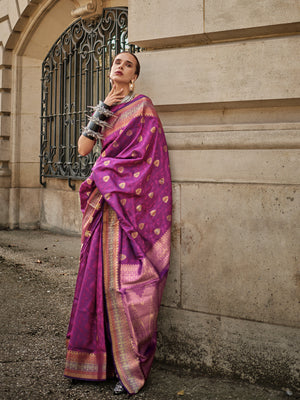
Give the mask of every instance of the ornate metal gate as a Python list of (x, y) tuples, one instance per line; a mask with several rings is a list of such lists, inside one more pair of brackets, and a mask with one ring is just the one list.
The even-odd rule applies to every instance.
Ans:
[(84, 157), (79, 156), (77, 150), (77, 142), (81, 129), (87, 122), (86, 114), (90, 105), (94, 105), (104, 98), (109, 89), (109, 81), (108, 76), (113, 56), (123, 50), (138, 51), (137, 47), (128, 45), (128, 21), (127, 8), (107, 8), (100, 19), (95, 21), (86, 21), (81, 19), (73, 23), (60, 37), (52, 47), (42, 64), (42, 87), (41, 120), (40, 165), (40, 183), (45, 186), (44, 177), (54, 177), (69, 180), (70, 187), (75, 188), (71, 184), (71, 180), (78, 179), (83, 179), (89, 175), (92, 167), (99, 154), (99, 146), (95, 146), (93, 152)]

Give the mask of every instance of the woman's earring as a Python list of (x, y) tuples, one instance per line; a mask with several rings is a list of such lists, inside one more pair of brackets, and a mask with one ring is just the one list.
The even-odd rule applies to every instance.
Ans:
[(134, 81), (131, 81), (129, 85), (130, 92), (133, 92), (134, 90)]

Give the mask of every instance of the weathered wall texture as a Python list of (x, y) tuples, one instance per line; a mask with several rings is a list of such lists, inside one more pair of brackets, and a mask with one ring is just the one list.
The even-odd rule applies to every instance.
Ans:
[[(298, 0), (259, 0), (253, 3), (246, 0), (191, 0), (184, 2), (177, 0), (132, 0), (126, 1), (108, 0), (103, 2), (103, 6), (129, 6), (129, 40), (145, 49), (139, 56), (143, 72), (138, 82), (138, 90), (150, 96), (157, 107), (164, 125), (169, 146), (173, 180), (174, 214), (171, 269), (160, 316), (158, 357), (200, 368), (208, 372), (236, 376), (253, 381), (268, 381), (278, 385), (296, 385), (299, 381), (300, 359), (299, 328), (300, 281), (299, 258), (300, 251), (299, 174), (300, 138), (300, 77), (299, 73), (300, 37), (300, 5)], [(71, 13), (75, 6), (86, 5), (87, 0), (19, 0), (15, 1), (1, 0), (0, 6), (0, 227), (40, 227), (67, 232), (80, 232), (80, 217), (77, 182), (74, 193), (65, 181), (47, 179), (47, 188), (41, 188), (39, 181), (39, 144), (41, 96), (40, 82), (42, 61), (57, 38), (73, 21)]]
[(251, 380), (267, 380), (275, 384), (298, 381), (300, 364), (299, 321), (300, 281), (299, 259), (300, 251), (300, 203), (299, 182), (300, 136), (300, 77), (299, 72), (300, 50), (300, 4), (296, 1), (267, 0), (254, 2), (231, 0), (217, 1), (147, 1), (129, 0), (129, 32), (131, 41), (144, 47), (145, 51), (139, 55), (143, 72), (139, 81), (140, 88), (152, 98), (158, 109), (166, 130), (170, 153), (174, 187), (174, 206), (173, 247), (171, 270), (160, 316), (160, 341), (159, 356), (164, 359), (202, 368), (206, 371), (237, 376)]

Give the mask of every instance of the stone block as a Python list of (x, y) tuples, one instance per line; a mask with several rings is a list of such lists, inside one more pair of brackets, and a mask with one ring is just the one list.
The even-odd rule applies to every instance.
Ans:
[[(43, 229), (47, 229), (72, 233), (81, 233), (81, 228), (82, 214), (80, 210), (79, 196), (77, 192), (68, 189), (64, 191), (52, 190), (47, 188), (42, 190), (41, 207), (41, 226)], [(67, 182), (65, 182), (66, 186)]]
[(253, 107), (263, 101), (271, 101), (275, 104), (282, 105), (281, 101), (293, 100), (295, 106), (300, 96), (300, 88), (298, 75), (300, 36), (293, 36), (278, 39), (241, 42), (236, 42), (188, 48), (174, 49), (152, 52), (143, 52), (139, 54), (142, 72), (139, 81), (139, 90), (151, 97), (156, 106), (167, 106), (171, 109), (193, 109), (197, 104), (200, 109), (204, 106), (214, 108), (221, 107), (226, 109), (226, 103), (232, 103), (236, 107), (251, 103)]
[(19, 196), (20, 201), (19, 206), (19, 229), (35, 229), (40, 227), (40, 193), (41, 189), (39, 188), (33, 189), (35, 188), (20, 188), (19, 192)]
[(10, 135), (10, 116), (8, 115), (0, 115), (0, 137), (9, 137)]
[(9, 161), (10, 157), (10, 144), (9, 140), (4, 139), (0, 137), (0, 161)]
[(7, 42), (12, 32), (11, 26), (10, 25), (8, 17), (7, 19), (3, 19), (0, 23), (0, 33), (1, 41), (4, 47), (6, 47)]
[(0, 80), (1, 88), (6, 89), (10, 89), (11, 87), (11, 69), (5, 68), (1, 69), (0, 70)]
[(217, 4), (216, 4), (215, 0), (205, 0), (205, 33), (241, 29), (257, 27), (292, 23), (300, 21), (300, 4), (298, 0), (287, 0), (283, 2), (280, 0), (261, 0), (254, 2), (250, 2), (247, 0), (219, 0)]
[[(12, 59), (11, 61), (12, 56), (12, 52), (11, 51), (6, 49), (1, 45), (0, 46), (0, 66), (8, 66), (12, 64)], [(1, 23), (0, 25), (0, 32), (1, 32)], [(1, 37), (1, 33), (0, 33), (0, 37)]]
[(30, 17), (36, 9), (39, 3), (41, 3), (41, 0), (29, 0), (31, 1), (25, 0), (17, 0), (18, 2), (19, 7), (21, 15), (26, 17)]
[(300, 280), (297, 260), (300, 249), (299, 213), (300, 199), (299, 186), (285, 185), (254, 185), (206, 184), (182, 184), (181, 193), (182, 242), (181, 267), (184, 272), (182, 276), (182, 300), (183, 308), (200, 312), (291, 326), (300, 326), (299, 313)]
[(23, 14), (23, 13), (28, 6), (28, 0), (18, 0), (18, 6), (20, 10), (20, 13)]
[(13, 30), (15, 30), (15, 27), (20, 17), (19, 9), (18, 8), (15, 1), (14, 2), (10, 1), (8, 3), (8, 15), (10, 24)]
[(11, 111), (11, 96), (10, 92), (6, 91), (0, 91), (0, 112), (7, 113)]
[(163, 295), (162, 304), (169, 306), (177, 306), (181, 303), (180, 283), (181, 279), (180, 264), (180, 250), (181, 232), (180, 209), (181, 208), (180, 201), (180, 185), (175, 184), (172, 188), (173, 205), (172, 228), (171, 258), (170, 263), (170, 267), (166, 285)]
[(195, 0), (189, 0), (188, 6), (183, 2), (179, 0), (152, 0), (151, 2), (143, 0), (129, 0), (129, 41), (145, 47), (159, 46), (163, 47), (171, 43), (183, 43), (187, 37), (190, 41), (192, 36), (203, 34), (203, 1)]
[(158, 324), (158, 349), (156, 353), (157, 358), (182, 366), (184, 365), (192, 370), (197, 369), (204, 373), (226, 376), (233, 378), (237, 377), (252, 382), (266, 382), (276, 387), (290, 387), (297, 386), (299, 381), (299, 365), (300, 361), (299, 338), (299, 329), (275, 325), (192, 312), (161, 307)]
[(8, 2), (8, 0), (2, 0), (0, 3), (0, 18), (2, 19), (7, 16)]
[[(1, 203), (0, 212), (0, 229), (4, 229), (8, 227), (9, 223), (9, 190), (0, 186), (0, 205)], [(1, 176), (0, 178), (0, 183), (1, 181)]]
[(300, 124), (292, 123), (286, 124), (253, 124), (233, 125), (231, 126), (218, 124), (191, 126), (192, 125), (180, 126), (165, 126), (165, 132), (169, 150), (228, 149), (300, 149)]
[(11, 163), (11, 167), (14, 172), (13, 174), (12, 187), (33, 188), (40, 188), (39, 175), (39, 167), (40, 167), (39, 163), (22, 162), (20, 163)]
[[(41, 105), (41, 77), (42, 73), (40, 60), (31, 59), (27, 57), (23, 57), (22, 60), (21, 82), (20, 88), (21, 108), (21, 112), (26, 114), (31, 113), (40, 113)], [(27, 100), (30, 99), (30, 101)]]
[(172, 150), (169, 152), (173, 181), (178, 182), (223, 182), (246, 183), (263, 183), (286, 184), (299, 184), (299, 172), (300, 149), (273, 150), (271, 149), (263, 150), (259, 149), (255, 150), (225, 150), (221, 149), (219, 150)]
[(14, 161), (27, 162), (35, 162), (39, 161), (40, 145), (40, 115), (36, 114), (23, 114), (20, 119), (20, 125), (19, 138), (14, 138), (18, 140), (16, 140), (16, 151), (15, 155), (19, 157)]
[(13, 187), (9, 189), (9, 227), (10, 229), (14, 229), (19, 228), (19, 219), (20, 199), (20, 188), (18, 187)]

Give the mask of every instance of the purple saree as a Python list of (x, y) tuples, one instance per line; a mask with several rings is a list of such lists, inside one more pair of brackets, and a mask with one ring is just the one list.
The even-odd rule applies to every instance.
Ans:
[(167, 145), (161, 124), (150, 99), (140, 94), (129, 102), (112, 107), (114, 114), (108, 121), (112, 127), (104, 129), (103, 150), (94, 166), (91, 176), (81, 185), (80, 194), (83, 216), (80, 264), (69, 326), (67, 336), (67, 352), (65, 372), (66, 377), (88, 380), (104, 380), (117, 374), (124, 386), (130, 394), (137, 393), (144, 384), (150, 370), (156, 347), (157, 317), (169, 266), (171, 226), (171, 183)]

